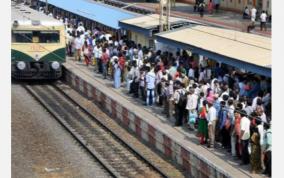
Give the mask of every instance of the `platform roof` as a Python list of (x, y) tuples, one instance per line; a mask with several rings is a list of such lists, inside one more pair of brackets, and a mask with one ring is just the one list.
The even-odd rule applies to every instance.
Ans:
[[(145, 15), (137, 17), (132, 18), (130, 19), (122, 20), (119, 22), (119, 26), (122, 28), (145, 34), (147, 36), (152, 36), (152, 30), (158, 28), (159, 24), (159, 14), (152, 14), (148, 15)], [(186, 19), (174, 17), (170, 17), (170, 21), (171, 25), (180, 24), (185, 23), (183, 24), (196, 23), (198, 22), (191, 21)]]
[(191, 49), (192, 51), (208, 57), (215, 60), (240, 68), (242, 68), (255, 73), (266, 76), (271, 77), (271, 39), (269, 38), (247, 33), (231, 30), (213, 27), (194, 25), (194, 26), (178, 29), (173, 31), (156, 34), (156, 39), (160, 42), (176, 46), (185, 49)]
[[(57, 7), (81, 16), (105, 25), (114, 29), (119, 29), (118, 22), (120, 20), (132, 18), (138, 16), (138, 14), (132, 13), (118, 8), (100, 4), (93, 1), (87, 0), (48, 0), (48, 4), (50, 4)], [(44, 3), (45, 3), (45, 0), (39, 0)]]

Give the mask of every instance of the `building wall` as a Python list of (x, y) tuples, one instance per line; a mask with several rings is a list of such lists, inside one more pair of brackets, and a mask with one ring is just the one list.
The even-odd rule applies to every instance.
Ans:
[(131, 31), (131, 40), (132, 40), (138, 44), (140, 43), (142, 47), (143, 46), (149, 47), (149, 41), (150, 39), (144, 35), (136, 32)]
[(262, 10), (264, 10), (268, 12), (268, 14), (272, 15), (271, 14), (271, 7), (272, 3), (271, 5), (271, 0), (262, 0), (262, 5), (261, 3), (262, 7)]

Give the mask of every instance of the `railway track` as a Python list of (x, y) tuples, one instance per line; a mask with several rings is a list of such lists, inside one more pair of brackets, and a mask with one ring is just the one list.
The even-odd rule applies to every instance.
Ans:
[(69, 97), (57, 87), (53, 85), (24, 85), (25, 88), (64, 126), (71, 134), (96, 160), (100, 162), (109, 173), (114, 177), (162, 177), (167, 177), (164, 173), (150, 163), (138, 154), (108, 129), (101, 124), (83, 108), (79, 106), (76, 102)]

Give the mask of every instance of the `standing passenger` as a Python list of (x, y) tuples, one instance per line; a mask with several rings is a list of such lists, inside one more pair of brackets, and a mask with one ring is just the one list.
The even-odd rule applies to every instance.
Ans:
[(213, 4), (212, 0), (209, 0), (208, 5), (208, 11), (211, 15), (213, 12)]
[(198, 131), (198, 132), (200, 136), (200, 144), (202, 144), (202, 145), (206, 143), (208, 136), (208, 124), (206, 119), (207, 115), (207, 102), (208, 101), (204, 100), (203, 99), (202, 106), (200, 109), (199, 114)]
[(106, 50), (104, 47), (102, 51), (103, 53), (101, 58), (102, 64), (102, 66), (104, 79), (106, 79), (107, 75), (107, 66), (109, 59), (109, 57), (107, 53), (106, 54)]
[(267, 13), (266, 15), (265, 11), (262, 11), (261, 15), (260, 16), (260, 22), (261, 20), (260, 28), (261, 32), (262, 31), (264, 27), (265, 32), (267, 29), (266, 25), (267, 19)]
[(204, 13), (205, 3), (203, 2), (202, 1), (199, 5), (199, 9), (200, 17), (203, 17)]
[(251, 18), (252, 28), (256, 27), (255, 26), (256, 16), (257, 11), (255, 7), (254, 6), (251, 10)]
[(90, 62), (90, 56), (91, 58), (89, 47), (87, 43), (87, 41), (85, 41), (83, 46), (82, 49), (84, 57), (85, 64), (88, 66)]
[(187, 95), (187, 101), (186, 108), (188, 111), (188, 118), (189, 128), (190, 130), (194, 130), (194, 126), (195, 120), (197, 115), (196, 110), (198, 102), (198, 96), (194, 94), (194, 90), (193, 89), (189, 89), (189, 95)]
[(215, 142), (215, 130), (217, 117), (216, 116), (216, 110), (214, 106), (213, 108), (213, 103), (214, 103), (213, 99), (209, 98), (207, 98), (208, 106), (209, 108), (207, 117), (208, 125), (208, 132), (210, 143), (209, 141), (208, 148), (214, 148)]
[(150, 71), (148, 67), (148, 73), (146, 75), (146, 84), (147, 92), (146, 105), (150, 105), (148, 104), (152, 105), (155, 101), (155, 93), (154, 95), (155, 87), (155, 74), (153, 70), (154, 69), (150, 69)]
[(114, 87), (116, 88), (120, 88), (121, 78), (120, 79), (121, 75), (121, 69), (119, 65), (117, 60), (114, 61), (114, 67), (113, 65), (114, 71)]
[(76, 50), (75, 57), (76, 62), (77, 61), (81, 61), (81, 51), (83, 44), (82, 43), (82, 39), (81, 41), (80, 36), (78, 33), (74, 41), (75, 49)]
[[(251, 144), (251, 153), (250, 157), (251, 171), (252, 174), (259, 173), (260, 173), (261, 169), (261, 154), (260, 139), (260, 135), (257, 126), (253, 126), (252, 128), (252, 132), (250, 140)], [(261, 125), (259, 120), (256, 120), (257, 125)]]
[(246, 117), (246, 113), (243, 109), (240, 114), (241, 114), (241, 122), (240, 124), (241, 128), (241, 132), (240, 136), (239, 143), (241, 143), (242, 147), (242, 161), (241, 165), (244, 165), (249, 164), (249, 156), (248, 147), (250, 135), (250, 120)]

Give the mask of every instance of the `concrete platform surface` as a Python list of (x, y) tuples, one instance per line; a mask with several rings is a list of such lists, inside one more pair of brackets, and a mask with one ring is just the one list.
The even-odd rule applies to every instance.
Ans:
[(82, 63), (68, 59), (64, 65), (66, 71), (65, 80), (69, 83), (76, 89), (106, 109), (113, 119), (118, 119), (124, 124), (136, 133), (136, 136), (149, 143), (156, 149), (166, 156), (170, 158), (178, 164), (184, 167), (189, 173), (191, 177), (239, 177), (237, 178), (254, 177), (256, 178), (264, 176), (257, 174), (250, 174), (250, 166), (239, 166), (240, 160), (235, 160), (230, 154), (221, 148), (209, 149), (205, 146), (199, 145), (198, 137), (196, 137), (196, 132), (190, 131), (184, 127), (173, 127), (174, 123), (167, 118), (162, 113), (162, 108), (157, 106), (144, 106), (142, 100), (133, 98), (127, 94), (125, 87), (118, 89), (113, 88), (113, 81), (109, 79), (104, 80), (101, 74), (95, 73), (92, 66), (87, 67)]

